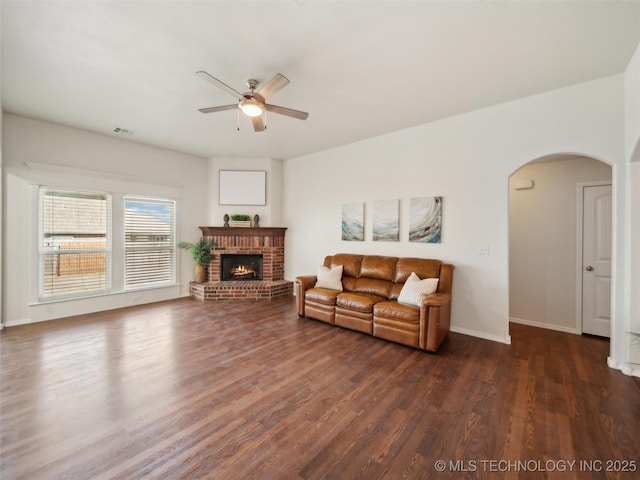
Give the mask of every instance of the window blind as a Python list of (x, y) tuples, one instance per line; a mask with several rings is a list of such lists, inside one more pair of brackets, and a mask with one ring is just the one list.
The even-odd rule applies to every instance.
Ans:
[(39, 293), (41, 300), (56, 297), (73, 297), (107, 291), (110, 287), (111, 213), (111, 195), (101, 192), (92, 192), (39, 187), (39, 200), (40, 233), (39, 238), (40, 284)]
[(175, 201), (166, 199), (125, 196), (124, 200), (125, 268), (125, 289), (174, 284), (176, 276), (175, 253)]

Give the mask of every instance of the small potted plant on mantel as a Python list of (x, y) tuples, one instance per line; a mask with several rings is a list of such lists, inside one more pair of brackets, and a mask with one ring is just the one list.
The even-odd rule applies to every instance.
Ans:
[(232, 223), (231, 226), (238, 227), (251, 227), (251, 218), (249, 215), (243, 214), (235, 214), (231, 216)]
[(195, 269), (195, 281), (198, 283), (202, 283), (206, 281), (206, 268), (215, 256), (210, 252), (214, 245), (213, 243), (206, 241), (203, 236), (197, 243), (191, 243), (182, 241), (177, 243), (178, 247), (189, 251), (196, 262)]

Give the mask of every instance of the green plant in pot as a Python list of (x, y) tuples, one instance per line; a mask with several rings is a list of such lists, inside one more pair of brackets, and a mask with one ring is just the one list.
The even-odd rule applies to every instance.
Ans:
[(195, 282), (202, 283), (206, 281), (206, 268), (215, 256), (210, 252), (214, 245), (212, 242), (207, 242), (203, 236), (197, 243), (191, 243), (182, 241), (177, 243), (177, 246), (190, 252), (193, 258), (196, 262), (195, 269)]
[(232, 226), (237, 227), (250, 227), (251, 225), (251, 218), (249, 215), (243, 214), (234, 214), (230, 216), (232, 221)]

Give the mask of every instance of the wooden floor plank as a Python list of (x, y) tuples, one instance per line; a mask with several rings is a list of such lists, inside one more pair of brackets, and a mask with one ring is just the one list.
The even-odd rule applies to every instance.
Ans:
[[(586, 478), (638, 478), (640, 436), (640, 382), (607, 367), (608, 340), (511, 324), (512, 346), (452, 333), (435, 355), (297, 316), (292, 297), (272, 301), (204, 302), (182, 299), (5, 329), (1, 332), (0, 435), (0, 475), (1, 479), (139, 479), (143, 478), (272, 479), (311, 479)], [(577, 463), (569, 472), (493, 471), (488, 461), (583, 461), (588, 462), (636, 462), (636, 472), (579, 472)], [(438, 460), (445, 461), (444, 471), (438, 471)]]

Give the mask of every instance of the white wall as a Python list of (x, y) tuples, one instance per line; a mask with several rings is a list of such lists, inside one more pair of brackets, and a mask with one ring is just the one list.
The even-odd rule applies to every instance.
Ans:
[[(640, 210), (640, 45), (639, 45), (625, 73), (625, 108), (626, 146), (626, 153), (628, 161), (629, 215), (628, 219), (630, 232), (628, 249), (630, 253), (629, 273), (630, 311), (630, 329), (640, 333), (640, 296), (635, 292), (640, 292), (640, 215), (637, 214)], [(640, 352), (635, 353), (640, 359)]]
[(629, 209), (630, 215), (630, 233), (629, 237), (630, 241), (630, 269), (629, 273), (630, 291), (630, 329), (640, 334), (640, 295), (637, 293), (640, 292), (640, 162), (633, 162), (628, 164), (629, 172), (629, 183), (632, 187), (630, 189), (630, 205)]
[[(601, 181), (611, 181), (611, 167), (594, 159), (580, 157), (564, 158), (559, 160), (528, 164), (513, 174), (510, 180), (509, 201), (509, 238), (510, 272), (509, 305), (511, 321), (574, 333), (582, 333), (577, 327), (576, 310), (577, 206), (577, 185), (582, 182)], [(533, 189), (515, 190), (514, 183), (531, 179), (534, 185)]]
[[(171, 197), (177, 199), (177, 236), (179, 240), (194, 241), (202, 235), (197, 227), (207, 222), (207, 163), (205, 159), (148, 146), (112, 137), (13, 115), (5, 114), (3, 124), (3, 140), (6, 213), (4, 223), (5, 256), (3, 274), (4, 293), (3, 316), (7, 326), (168, 299), (188, 294), (188, 282), (193, 279), (193, 260), (182, 250), (179, 256), (178, 286), (123, 293), (123, 281), (114, 269), (113, 294), (83, 299), (37, 303), (37, 246), (34, 241), (37, 233), (37, 202), (32, 195), (38, 184), (153, 196)], [(114, 237), (113, 253), (115, 265), (123, 258), (122, 244)]]
[[(627, 287), (625, 291), (626, 313), (627, 321), (616, 326), (618, 335), (626, 337), (624, 341), (616, 344), (616, 351), (611, 365), (620, 368), (627, 373), (640, 376), (640, 295), (640, 233), (640, 167), (640, 44), (630, 62), (625, 73), (625, 140), (627, 164), (626, 164), (628, 200), (627, 216), (625, 225), (627, 229), (626, 242), (626, 250), (629, 256), (626, 275)], [(636, 334), (627, 334), (628, 330)]]
[[(5, 242), (4, 241), (4, 186), (3, 143), (2, 139), (3, 137), (3, 111), (0, 106), (0, 272), (4, 272), (4, 258), (5, 254), (4, 249)], [(4, 322), (3, 307), (4, 303), (3, 286), (3, 275), (0, 273), (0, 331), (4, 326)]]
[(640, 60), (640, 44), (639, 44), (625, 72), (625, 140), (626, 156), (629, 161), (640, 161)]
[[(208, 185), (208, 191), (209, 216), (207, 226), (222, 226), (224, 222), (223, 218), (225, 214), (231, 215), (236, 214), (247, 214), (253, 218), (255, 214), (259, 214), (261, 227), (281, 226), (282, 218), (282, 161), (269, 158), (218, 157), (209, 159)], [(219, 205), (219, 174), (220, 170), (250, 170), (266, 172), (266, 205), (262, 206)]]
[(626, 344), (628, 347), (627, 360), (630, 365), (628, 371), (640, 377), (640, 321), (640, 295), (636, 292), (640, 292), (640, 216), (637, 212), (640, 212), (640, 44), (627, 69), (625, 76), (625, 83), (626, 147), (628, 163), (628, 189), (629, 193), (628, 224), (629, 230), (627, 250), (630, 256), (628, 271), (628, 324), (624, 327), (635, 333), (628, 336)]
[[(619, 75), (527, 98), (345, 146), (284, 161), (284, 223), (287, 227), (286, 277), (292, 279), (297, 275), (313, 273), (325, 255), (340, 252), (356, 252), (437, 258), (455, 264), (452, 313), (452, 330), (505, 342), (509, 342), (508, 178), (520, 167), (532, 160), (556, 153), (586, 154), (614, 165), (624, 165), (623, 75)], [(370, 211), (366, 215), (366, 240), (362, 242), (342, 242), (340, 234), (341, 207), (343, 203), (362, 201), (369, 206), (374, 200), (401, 199), (401, 241), (396, 243), (371, 242)], [(407, 240), (408, 202), (412, 196), (443, 195), (444, 210), (442, 244), (410, 244)], [(624, 217), (624, 181), (616, 188), (615, 215)], [(489, 246), (490, 255), (478, 255), (480, 246)], [(616, 271), (624, 260), (624, 252), (618, 252)], [(613, 279), (614, 285), (624, 285), (619, 275)], [(614, 184), (625, 178), (614, 177)]]
[(640, 377), (640, 295), (638, 294), (640, 291), (640, 161), (636, 161), (628, 164), (629, 172), (629, 182), (632, 187), (630, 190), (630, 227), (629, 243), (630, 257), (628, 277), (629, 277), (629, 318), (628, 329), (635, 334), (629, 334), (627, 341), (628, 349), (627, 359), (631, 366), (628, 372)]

